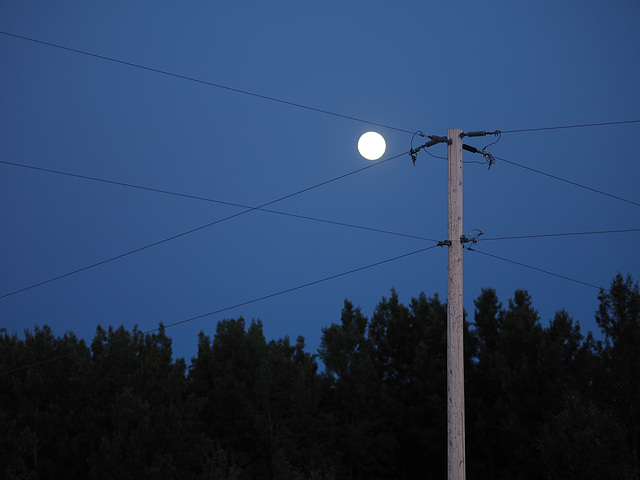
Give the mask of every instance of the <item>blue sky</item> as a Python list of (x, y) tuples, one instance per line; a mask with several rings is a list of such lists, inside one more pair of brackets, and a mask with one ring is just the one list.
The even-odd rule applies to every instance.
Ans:
[[(0, 32), (2, 71), (0, 97), (0, 160), (254, 207), (371, 165), (357, 153), (357, 139), (368, 130), (379, 131), (387, 141), (386, 159), (407, 152), (415, 130), (445, 136), (448, 129), (500, 131), (640, 120), (640, 5), (636, 2), (459, 2), (455, 5), (411, 2), (109, 2), (102, 5), (91, 2), (0, 2)], [(258, 211), (254, 211), (62, 279), (0, 299), (0, 325), (10, 332), (49, 323), (58, 336), (69, 330), (90, 341), (98, 324), (148, 330), (212, 312), (424, 248), (433, 242)], [(640, 228), (638, 143), (640, 123), (507, 133), (487, 150), (501, 158), (629, 200), (625, 202), (500, 161), (493, 166), (464, 164), (464, 230), (481, 229), (485, 238)], [(0, 163), (0, 222), (2, 229), (0, 292), (1, 296), (162, 240), (243, 211), (237, 207), (34, 170)], [(261, 318), (268, 339), (306, 337), (308, 351), (317, 352), (322, 328), (338, 321), (345, 297), (371, 315), (377, 303), (395, 287), (403, 303), (422, 292), (446, 299), (446, 249), (436, 249), (169, 328), (176, 356), (194, 356), (199, 330), (212, 335), (220, 318)], [(408, 154), (268, 206), (282, 212), (439, 240), (446, 239), (447, 203), (446, 161), (421, 153), (414, 168)], [(639, 231), (623, 233), (478, 242), (479, 250), (597, 286), (607, 286), (618, 271), (640, 279)], [(595, 329), (598, 289), (466, 250), (464, 257), (464, 306), (470, 314), (483, 286), (495, 288), (504, 305), (518, 287), (529, 291), (544, 325), (563, 307), (586, 331)], [(12, 34), (392, 127), (386, 128), (273, 101), (18, 38)], [(480, 149), (495, 138), (465, 139)], [(446, 157), (445, 145), (435, 145), (428, 152)], [(482, 160), (466, 151), (463, 160)]]

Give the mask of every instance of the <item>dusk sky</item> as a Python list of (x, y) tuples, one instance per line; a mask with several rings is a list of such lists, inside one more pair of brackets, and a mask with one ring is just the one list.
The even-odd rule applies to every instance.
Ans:
[[(198, 331), (213, 336), (218, 321), (225, 318), (261, 319), (267, 339), (305, 336), (308, 352), (317, 353), (323, 328), (338, 320), (346, 298), (368, 315), (394, 287), (404, 304), (421, 293), (446, 300), (447, 249), (438, 247), (305, 287), (296, 288), (430, 247), (447, 237), (447, 145), (436, 145), (420, 152), (414, 167), (409, 154), (413, 132), (444, 136), (450, 128), (505, 132), (499, 137), (465, 138), (465, 142), (498, 158), (489, 170), (481, 155), (465, 152), (464, 174), (464, 231), (482, 230), (477, 251), (464, 251), (464, 305), (470, 320), (482, 287), (494, 287), (505, 307), (516, 289), (527, 289), (544, 325), (562, 308), (600, 339), (594, 317), (600, 285), (607, 288), (618, 271), (640, 281), (640, 207), (638, 145), (640, 133), (640, 1), (584, 2), (256, 2), (0, 2), (0, 56), (2, 63), (0, 98), (0, 326), (17, 333), (48, 323), (57, 336), (71, 331), (90, 342), (98, 324), (153, 330), (162, 321), (174, 343), (174, 356), (189, 359), (196, 353)], [(377, 131), (386, 138), (387, 151), (379, 162), (366, 161), (357, 151), (358, 138), (366, 131)], [(558, 236), (565, 233), (607, 232), (627, 232)], [(246, 209), (263, 205), (271, 212)], [(416, 135), (413, 147), (427, 141)]]

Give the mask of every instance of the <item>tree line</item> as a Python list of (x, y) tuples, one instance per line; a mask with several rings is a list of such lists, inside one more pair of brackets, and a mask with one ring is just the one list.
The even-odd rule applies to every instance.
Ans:
[[(389, 298), (382, 298), (370, 319), (346, 300), (339, 322), (324, 328), (318, 355), (306, 351), (303, 337), (266, 341), (260, 321), (228, 319), (218, 322), (213, 338), (200, 332), (197, 354), (189, 363), (172, 357), (171, 341), (162, 326), (153, 333), (99, 326), (90, 346), (70, 332), (56, 337), (47, 325), (25, 332), (24, 339), (0, 329), (0, 477), (10, 479), (125, 479), (132, 478), (241, 479), (386, 479), (447, 478), (446, 383), (446, 302), (421, 294), (404, 306), (393, 289)], [(599, 307), (595, 316), (603, 341), (581, 332), (579, 323), (562, 310), (544, 327), (527, 291), (517, 290), (504, 306), (493, 289), (485, 288), (474, 302), (473, 320), (465, 321), (466, 456), (468, 478), (499, 479), (639, 479), (640, 419), (640, 295), (637, 282), (619, 275), (599, 295)]]

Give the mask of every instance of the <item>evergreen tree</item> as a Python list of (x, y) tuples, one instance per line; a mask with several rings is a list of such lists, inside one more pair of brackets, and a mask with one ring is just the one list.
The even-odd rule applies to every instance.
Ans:
[(325, 380), (326, 390), (324, 406), (332, 415), (334, 434), (334, 448), (341, 456), (337, 473), (340, 478), (358, 479), (363, 478), (384, 478), (388, 453), (392, 447), (393, 439), (385, 438), (385, 432), (380, 427), (381, 415), (385, 412), (380, 403), (383, 399), (380, 390), (381, 385), (374, 367), (372, 347), (367, 337), (368, 319), (349, 302), (345, 301), (340, 323), (324, 328), (320, 349), (320, 357), (325, 365)]
[(16, 335), (8, 335), (3, 329), (0, 350), (0, 371), (16, 370), (0, 377), (0, 468), (6, 478), (83, 478), (87, 472), (86, 458), (89, 453), (85, 440), (87, 436), (83, 412), (85, 398), (83, 394), (88, 377), (89, 359), (87, 347), (70, 332), (57, 339), (48, 326), (25, 332), (25, 340), (19, 340)]
[(542, 423), (544, 406), (541, 396), (541, 376), (538, 371), (539, 352), (543, 334), (537, 311), (533, 308), (529, 294), (522, 290), (517, 290), (507, 309), (501, 309), (494, 291), (486, 288), (476, 303), (476, 331), (478, 335), (478, 359), (475, 377), (470, 382), (470, 390), (467, 395), (475, 400), (469, 403), (472, 411), (477, 408), (477, 412), (469, 416), (472, 420), (469, 446), (472, 469), (485, 472), (485, 478), (535, 478), (541, 470), (541, 463), (535, 447), (535, 439)]
[[(544, 478), (553, 479), (575, 478), (586, 479), (615, 478), (627, 478), (623, 459), (626, 455), (621, 427), (608, 407), (597, 402), (594, 396), (594, 379), (602, 378), (602, 363), (598, 347), (590, 333), (584, 342), (578, 322), (574, 324), (566, 312), (560, 310), (545, 331), (539, 354), (540, 386), (541, 400), (544, 406), (544, 416), (540, 432), (537, 437), (537, 449), (540, 454), (543, 467), (542, 473)], [(608, 447), (602, 448), (603, 442)]]
[(96, 446), (90, 460), (91, 468), (89, 478), (139, 478), (144, 477), (165, 478), (201, 478), (205, 457), (213, 449), (200, 432), (199, 419), (200, 406), (195, 397), (187, 395), (186, 366), (184, 360), (172, 361), (171, 340), (166, 336), (162, 324), (157, 333), (145, 335), (136, 328), (130, 334), (122, 327), (116, 330), (110, 327), (107, 333), (100, 326), (92, 344), (94, 370), (91, 416), (94, 422), (87, 424), (98, 431)]
[(372, 322), (371, 334), (375, 348), (377, 365), (383, 372), (383, 382), (394, 406), (389, 412), (389, 428), (397, 440), (395, 472), (405, 478), (414, 478), (427, 472), (437, 476), (446, 475), (446, 414), (446, 305), (441, 303), (437, 295), (429, 299), (422, 293), (411, 301), (409, 308), (399, 304), (396, 292), (392, 291), (391, 299), (383, 298), (376, 309)]
[[(183, 359), (172, 360), (171, 341), (161, 326), (155, 333), (98, 327), (90, 349), (70, 332), (56, 338), (48, 326), (26, 331), (23, 339), (0, 328), (0, 478), (179, 478), (235, 480), (254, 479), (306, 480), (444, 477), (446, 469), (446, 304), (422, 294), (404, 306), (393, 289), (390, 297), (381, 299), (370, 320), (346, 300), (340, 321), (323, 329), (319, 353), (326, 370), (319, 375), (315, 356), (305, 352), (304, 338), (266, 341), (260, 321), (220, 320), (212, 340), (203, 333), (198, 336), (198, 353), (188, 370)], [(638, 284), (618, 274), (607, 291), (600, 291), (596, 320), (604, 335), (603, 342), (581, 332), (580, 325), (561, 309), (544, 328), (526, 290), (517, 290), (504, 308), (493, 289), (483, 289), (475, 304), (473, 329), (465, 322), (465, 362), (467, 441), (467, 469), (469, 477), (493, 479), (640, 478), (638, 465), (640, 421), (637, 404), (640, 397), (640, 295)]]
[[(390, 299), (383, 298), (370, 321), (349, 302), (345, 302), (341, 322), (324, 329), (320, 353), (327, 368), (325, 377), (330, 381), (331, 408), (334, 414), (338, 450), (343, 452), (341, 478), (413, 478), (431, 474), (439, 476), (446, 474), (446, 306), (440, 302), (437, 296), (429, 299), (423, 294), (413, 299), (408, 307), (400, 303), (396, 292), (392, 290)], [(465, 325), (466, 365), (471, 368), (471, 359), (475, 354), (475, 345), (472, 334)]]
[(207, 434), (229, 454), (231, 464), (236, 466), (239, 478), (258, 478), (293, 479), (312, 472), (321, 473), (327, 470), (325, 456), (321, 448), (320, 433), (323, 429), (318, 408), (320, 387), (315, 358), (304, 351), (304, 340), (301, 336), (293, 346), (288, 337), (267, 343), (264, 337), (261, 323), (253, 320), (247, 331), (244, 319), (224, 320), (218, 323), (213, 342), (202, 332), (199, 337), (198, 355), (193, 360), (189, 378), (192, 390), (206, 402), (201, 416), (208, 427)]
[(619, 273), (612, 282), (608, 291), (602, 290), (599, 296), (600, 305), (596, 315), (596, 321), (605, 336), (605, 343), (602, 356), (606, 373), (600, 388), (601, 399), (613, 408), (620, 424), (626, 427), (625, 439), (630, 451), (630, 469), (632, 473), (629, 478), (640, 479), (640, 410), (638, 406), (640, 397), (640, 315), (640, 294), (638, 283), (634, 283), (630, 275), (626, 279)]

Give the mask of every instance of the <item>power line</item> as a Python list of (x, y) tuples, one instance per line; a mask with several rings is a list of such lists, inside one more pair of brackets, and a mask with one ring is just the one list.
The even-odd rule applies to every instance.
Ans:
[[(7, 32), (0, 31), (1, 34), (24, 40), (108, 61), (186, 80), (259, 98), (317, 112), (381, 127), (412, 134), (412, 131), (362, 119), (306, 105), (256, 93), (179, 74), (105, 56), (40, 40)], [(516, 133), (538, 131), (615, 125), (640, 123), (640, 120), (593, 123), (531, 128), (527, 129), (504, 130), (500, 133)], [(556, 176), (518, 164), (502, 158), (494, 157), (501, 160), (568, 183), (639, 206), (640, 204), (602, 191), (560, 178)], [(433, 155), (428, 153), (436, 158), (444, 158)]]
[(253, 208), (247, 206), (200, 196), (176, 192), (149, 187), (123, 182), (111, 180), (63, 171), (50, 169), (26, 164), (1, 160), (0, 163), (12, 166), (50, 173), (98, 182), (114, 185), (121, 186), (170, 195), (210, 202), (226, 205), (247, 208)]
[(295, 218), (351, 228), (409, 238), (437, 242), (438, 240), (421, 236), (407, 234), (353, 224), (286, 212), (247, 205), (205, 197), (160, 189), (134, 184), (104, 179), (90, 176), (55, 170), (19, 163), (0, 160), (0, 163), (29, 169), (87, 180), (152, 192), (192, 199), (229, 206), (251, 210), (253, 209), (268, 213)]
[[(299, 285), (283, 290), (228, 306), (203, 314), (198, 315), (163, 326), (165, 329), (177, 326), (244, 306), (279, 296), (345, 276), (378, 266), (415, 255), (436, 248), (438, 244), (427, 247), (370, 264)], [(602, 288), (593, 284), (555, 273), (492, 254), (475, 249), (469, 247), (469, 250), (497, 259), (570, 281), (600, 290)], [(13, 373), (62, 359), (80, 353), (87, 351), (88, 347), (37, 362), (1, 372), (0, 376)], [(544, 236), (565, 235), (576, 235), (598, 233), (614, 233), (630, 231), (640, 231), (640, 229), (591, 232), (584, 232), (564, 234), (554, 234), (531, 236), (492, 238), (483, 240), (497, 240), (519, 238), (528, 238)], [(161, 330), (157, 327), (140, 333), (145, 335)]]
[(85, 51), (11, 33), (0, 31), (1, 34), (55, 48), (112, 62), (181, 79), (254, 97), (295, 107), (329, 115), (385, 128), (406, 133), (413, 134), (413, 131), (408, 130), (366, 120), (330, 111), (257, 93), (228, 86), (200, 79), (179, 74), (130, 62)]
[[(306, 283), (302, 284), (273, 293), (245, 301), (203, 314), (195, 316), (169, 324), (163, 325), (165, 329), (173, 327), (231, 310), (244, 306), (279, 296), (322, 283), (375, 267), (405, 258), (436, 248), (437, 244), (427, 247), (363, 266)], [(87, 351), (87, 348), (78, 349), (78, 350), (37, 362), (1, 372), (0, 375), (10, 374), (19, 371), (48, 363)], [(156, 328), (141, 332), (144, 335), (158, 331), (161, 328)]]
[[(414, 132), (409, 130), (378, 123), (343, 114), (277, 98), (204, 80), (126, 61), (49, 42), (3, 31), (0, 31), (0, 34), (63, 50), (120, 64), (161, 74), (210, 86), (250, 96), (316, 112), (385, 128), (406, 133), (413, 134)], [(615, 125), (640, 123), (640, 120), (629, 120), (625, 121), (620, 121), (545, 127), (540, 127), (524, 129), (502, 130), (501, 133), (516, 133), (551, 130)]]
[(499, 237), (479, 238), (478, 241), (506, 240), (519, 239), (544, 238), (547, 237), (576, 236), (587, 235), (604, 234), (623, 233), (636, 232), (640, 232), (640, 228), (635, 228), (633, 229), (605, 230), (601, 231), (570, 232), (564, 233), (536, 234), (538, 235), (525, 235), (515, 236)]
[(626, 121), (605, 122), (601, 123), (580, 124), (546, 127), (531, 128), (527, 129), (506, 130), (502, 130), (501, 133), (516, 133), (529, 132), (551, 130), (565, 129), (590, 127), (605, 126), (625, 124), (629, 124), (640, 123), (640, 120), (630, 120)]
[[(313, 217), (268, 209), (257, 206), (251, 206), (187, 194), (159, 189), (83, 175), (38, 167), (19, 163), (0, 160), (0, 163), (20, 167), (94, 181), (137, 189), (216, 203), (246, 209), (245, 211), (239, 213), (154, 243), (58, 276), (2, 295), (0, 299), (64, 278), (155, 246), (186, 235), (254, 210), (312, 221), (368, 231), (427, 241), (437, 242), (437, 240), (421, 236), (402, 233)], [(557, 233), (488, 238), (481, 238), (482, 241), (520, 239), (551, 237), (636, 232), (640, 229), (622, 229), (614, 230)], [(270, 204), (330, 182), (353, 174), (372, 167), (376, 165), (399, 157), (399, 155), (336, 178), (266, 204)]]
[(82, 353), (88, 351), (89, 347), (84, 348), (73, 351), (44, 360), (8, 370), (0, 372), (0, 376), (9, 374), (35, 367), (49, 363)]
[[(109, 184), (169, 195), (192, 199), (251, 210), (252, 209), (268, 213), (322, 223), (380, 233), (402, 237), (434, 242), (439, 240), (422, 236), (403, 233), (326, 219), (276, 210), (252, 206), (216, 199), (166, 190), (134, 184), (56, 170), (8, 161), (0, 160), (0, 163), (34, 170)], [(555, 233), (511, 236), (478, 238), (481, 241), (523, 239), (570, 236), (639, 232), (640, 228), (627, 229)]]
[(640, 206), (640, 203), (623, 198), (585, 185), (562, 178), (558, 176), (554, 175), (508, 160), (500, 157), (494, 156), (495, 159), (508, 163), (533, 172), (558, 180), (584, 189), (603, 195), (628, 203), (633, 205)]
[[(226, 311), (257, 302), (278, 296), (298, 290), (314, 285), (325, 282), (348, 275), (408, 257), (436, 248), (439, 245), (434, 245), (424, 248), (371, 264), (327, 277), (274, 293), (243, 302), (214, 311), (186, 319), (181, 321), (166, 325), (165, 328), (167, 328), (179, 325), (209, 316), (221, 313)], [(148, 333), (158, 330), (154, 329), (144, 333)]]
[(574, 279), (570, 277), (565, 276), (535, 267), (519, 262), (478, 250), (474, 248), (469, 248), (469, 250), (494, 258), (540, 272), (570, 281), (594, 288), (599, 290), (602, 288), (593, 284)]
[(99, 266), (131, 255), (185, 236), (248, 213), (282, 201), (312, 190), (385, 163), (408, 154), (404, 152), (353, 171), (319, 183), (276, 199), (223, 218), (155, 242), (129, 251), (84, 267), (14, 291), (1, 295), (0, 299), (47, 284)]
[[(438, 242), (438, 240), (422, 236), (363, 226), (344, 222), (340, 222), (321, 218), (246, 205), (237, 203), (177, 192), (134, 184), (56, 170), (8, 161), (0, 160), (0, 163), (50, 173), (131, 188), (158, 193), (203, 201), (250, 210), (254, 209), (262, 212), (333, 225), (373, 232), (426, 241)], [(478, 239), (482, 241), (526, 239), (552, 237), (623, 233), (639, 232), (640, 228), (635, 229), (627, 229), (555, 233), (496, 237), (485, 237)]]

